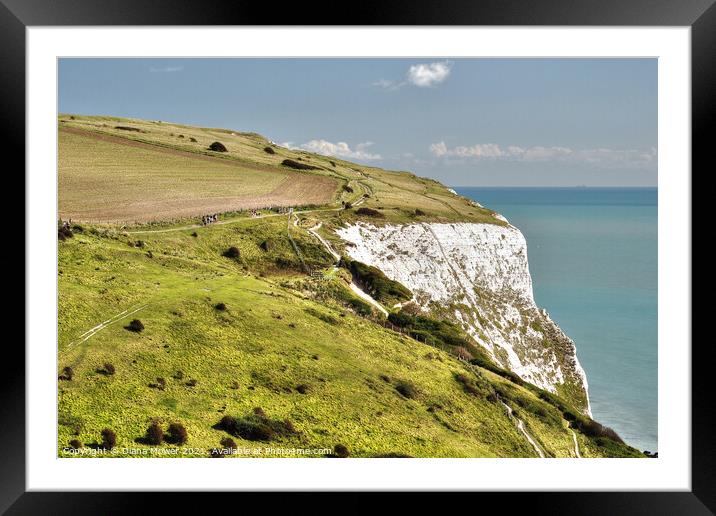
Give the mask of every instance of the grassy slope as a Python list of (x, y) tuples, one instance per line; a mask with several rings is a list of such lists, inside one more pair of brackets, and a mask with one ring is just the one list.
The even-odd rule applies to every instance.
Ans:
[[(59, 454), (73, 437), (91, 446), (106, 426), (118, 432), (118, 446), (149, 447), (136, 442), (153, 419), (184, 424), (189, 432), (188, 455), (203, 456), (227, 434), (211, 427), (225, 414), (243, 417), (259, 406), (272, 418), (289, 419), (300, 433), (272, 445), (325, 448), (344, 443), (355, 457), (394, 453), (416, 456), (535, 456), (499, 403), (467, 394), (453, 376), (477, 372), (495, 388), (509, 384), (515, 398), (549, 416), (534, 414), (509, 399), (549, 456), (573, 456), (572, 437), (558, 411), (531, 392), (481, 368), (472, 368), (448, 354), (388, 330), (352, 310), (346, 271), (331, 269), (333, 259), (305, 229), (322, 220), (325, 228), (355, 215), (329, 207), (301, 216), (305, 219), (296, 228), (283, 216), (260, 219), (235, 217), (224, 224), (197, 229), (165, 228), (170, 231), (131, 234), (113, 226), (87, 226), (59, 246), (59, 370), (71, 365), (75, 378), (59, 382)], [(365, 191), (371, 196), (366, 204), (384, 210), (386, 220), (412, 220), (415, 206), (427, 212), (430, 220), (494, 220), (489, 211), (478, 209), (431, 181), (335, 161), (337, 170), (356, 191), (342, 193), (344, 199), (356, 201)], [(82, 333), (126, 309), (145, 307), (135, 315), (123, 317), (83, 342)], [(290, 229), (305, 264), (325, 271), (325, 279), (308, 279), (286, 235)], [(594, 439), (579, 435), (583, 456), (601, 456), (607, 453)], [(400, 380), (410, 381), (419, 389), (416, 399), (405, 399), (394, 388)], [(138, 335), (123, 328), (135, 316), (144, 322), (146, 330)], [(220, 256), (230, 245), (240, 248), (240, 260)], [(611, 447), (609, 455), (637, 455), (633, 449)], [(112, 377), (98, 372), (106, 361), (116, 366)], [(167, 379), (164, 391), (150, 386), (160, 377)], [(254, 135), (241, 135), (259, 148), (262, 140)], [(270, 445), (234, 439), (241, 446)], [(302, 155), (316, 164), (329, 158)], [(308, 385), (307, 395), (297, 392), (298, 385)], [(224, 302), (228, 309), (222, 313), (213, 306)], [(183, 372), (183, 380), (172, 378), (178, 370)], [(198, 382), (193, 388), (185, 384), (190, 378)], [(270, 241), (268, 252), (259, 246)]]

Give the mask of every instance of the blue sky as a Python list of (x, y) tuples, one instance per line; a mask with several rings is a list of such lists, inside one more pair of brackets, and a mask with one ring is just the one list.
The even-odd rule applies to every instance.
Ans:
[(653, 59), (423, 59), (61, 59), (59, 63), (59, 111), (65, 113), (125, 116), (257, 132), (282, 145), (316, 151), (394, 170), (407, 170), (457, 186), (655, 186), (657, 182), (657, 61)]

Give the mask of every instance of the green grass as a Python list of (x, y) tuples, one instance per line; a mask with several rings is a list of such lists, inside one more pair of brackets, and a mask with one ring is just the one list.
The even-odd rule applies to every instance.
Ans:
[[(152, 420), (165, 426), (176, 421), (186, 426), (190, 440), (183, 446), (167, 445), (188, 456), (206, 456), (228, 433), (213, 427), (225, 415), (244, 417), (259, 406), (271, 420), (290, 421), (297, 433), (280, 435), (271, 443), (310, 448), (332, 448), (339, 443), (349, 446), (351, 456), (365, 457), (386, 454), (447, 457), (532, 456), (532, 451), (498, 404), (468, 394), (454, 378), (456, 374), (472, 374), (469, 367), (444, 352), (387, 329), (361, 316), (333, 293), (320, 298), (321, 286), (345, 284), (345, 276), (313, 282), (296, 272), (265, 266), (272, 261), (258, 245), (263, 239), (272, 238), (274, 255), (291, 261), (290, 250), (282, 237), (285, 221), (254, 220), (249, 227), (216, 226), (199, 231), (195, 238), (190, 231), (154, 234), (145, 238), (142, 247), (129, 246), (123, 234), (87, 228), (59, 246), (59, 370), (70, 365), (75, 372), (72, 381), (59, 381), (59, 454), (73, 437), (89, 446), (99, 441), (102, 428), (116, 430), (119, 448), (151, 449), (140, 441)], [(328, 265), (332, 262), (310, 236), (297, 233), (295, 237), (308, 258)], [(82, 343), (80, 334), (128, 308), (147, 304), (142, 310), (111, 324)], [(223, 258), (220, 251), (230, 243), (241, 249), (241, 261)], [(403, 382), (415, 386), (416, 396), (408, 399), (395, 389)], [(123, 328), (133, 318), (140, 319), (146, 328), (138, 334)], [(97, 371), (108, 361), (117, 368), (111, 377)], [(235, 436), (238, 446), (266, 445)], [(167, 381), (164, 390), (152, 386), (160, 376)], [(305, 395), (296, 390), (299, 385), (308, 386)], [(216, 303), (225, 303), (226, 311), (216, 310)], [(542, 430), (547, 435), (557, 427)]]

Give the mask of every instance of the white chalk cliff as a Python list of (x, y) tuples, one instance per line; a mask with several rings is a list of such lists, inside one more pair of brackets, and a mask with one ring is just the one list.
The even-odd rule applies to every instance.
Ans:
[(365, 223), (359, 223), (337, 230), (338, 235), (346, 242), (346, 252), (351, 258), (380, 269), (390, 278), (403, 284), (415, 294), (416, 301), (422, 309), (452, 320), (457, 323), (502, 366), (541, 388), (561, 395), (589, 414), (586, 376), (576, 356), (575, 345), (534, 301), (525, 238), (518, 229), (510, 225), (463, 223), (424, 223), (377, 226)]

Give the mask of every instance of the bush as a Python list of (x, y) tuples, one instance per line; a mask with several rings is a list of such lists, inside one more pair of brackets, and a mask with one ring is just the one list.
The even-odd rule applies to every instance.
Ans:
[(60, 226), (62, 227), (58, 227), (58, 238), (60, 241), (64, 241), (68, 238), (72, 238), (74, 236), (73, 233), (69, 227)]
[(161, 377), (159, 377), (156, 379), (157, 383), (157, 388), (160, 390), (165, 390), (166, 385), (166, 381), (165, 378)]
[(417, 388), (410, 382), (401, 380), (396, 384), (395, 389), (404, 397), (410, 399), (414, 399), (417, 395)]
[(217, 141), (214, 141), (208, 148), (213, 151), (218, 152), (227, 152), (227, 148), (221, 143)]
[(214, 427), (230, 434), (247, 440), (256, 441), (269, 441), (279, 437), (287, 436), (297, 434), (298, 432), (289, 420), (275, 420), (269, 419), (261, 408), (258, 407), (254, 409), (253, 413), (245, 417), (238, 419), (228, 415), (223, 417)]
[(198, 237), (198, 233), (195, 231), (196, 232), (192, 232), (191, 235), (191, 236), (195, 238)]
[(473, 359), (474, 358), (473, 356), (468, 349), (463, 346), (458, 346), (453, 349), (453, 353), (460, 359), (462, 360), (469, 361)]
[(73, 448), (74, 449), (79, 449), (83, 447), (83, 445), (80, 440), (74, 439), (70, 441), (69, 442), (69, 446)]
[(308, 385), (304, 384), (301, 384), (296, 387), (296, 391), (300, 393), (301, 394), (306, 394), (309, 392), (310, 388)]
[(178, 380), (182, 380), (184, 376), (183, 373), (183, 371), (179, 370), (173, 375), (173, 378)]
[(148, 428), (146, 432), (146, 443), (153, 445), (157, 445), (161, 444), (164, 439), (164, 433), (162, 428), (160, 424), (154, 421)]
[(362, 207), (355, 210), (355, 213), (359, 215), (372, 217), (377, 218), (383, 218), (384, 216), (382, 213), (374, 209), (365, 207)]
[(400, 283), (389, 278), (379, 269), (361, 262), (352, 260), (343, 260), (343, 265), (347, 267), (356, 283), (363, 287), (370, 295), (380, 302), (389, 303), (391, 304), (396, 301), (406, 301), (412, 298), (412, 292)]
[(133, 132), (141, 132), (141, 129), (133, 127), (125, 126), (115, 126), (115, 129), (120, 130), (128, 131)]
[(420, 209), (415, 209), (414, 212), (415, 216), (423, 216), (427, 214), (422, 210)]
[(329, 161), (329, 163), (330, 163), (332, 167), (336, 167), (336, 163), (333, 161)]
[(187, 386), (192, 387), (196, 386), (198, 382), (197, 381), (196, 379), (189, 379), (186, 383)]
[(105, 363), (103, 366), (103, 370), (106, 375), (114, 375), (116, 371), (114, 365), (110, 363)]
[(168, 432), (166, 438), (165, 437), (166, 442), (173, 444), (184, 444), (187, 442), (188, 436), (187, 432), (185, 428), (182, 424), (178, 423), (171, 423), (168, 428)]
[(273, 242), (269, 240), (264, 240), (266, 241), (261, 242), (259, 246), (263, 251), (267, 252), (271, 250), (274, 246), (273, 247)]
[(225, 252), (224, 250), (223, 256), (229, 258), (234, 259), (238, 259), (240, 256), (240, 252), (238, 248), (234, 246), (231, 247), (229, 247)]
[(220, 444), (223, 448), (229, 451), (229, 454), (234, 452), (233, 451), (237, 449), (237, 445), (235, 441), (229, 437), (225, 437), (221, 439)]
[(475, 380), (467, 376), (468, 375), (457, 373), (455, 376), (456, 381), (462, 385), (464, 391), (469, 394), (473, 396), (478, 396), (482, 394), (481, 390), (475, 381)]
[(192, 142), (196, 143), (197, 141), (194, 137), (190, 137), (189, 139), (191, 143)]
[(133, 332), (138, 333), (142, 332), (145, 328), (142, 322), (138, 319), (134, 319), (124, 328), (126, 329)]
[(226, 307), (225, 303), (221, 302), (219, 303), (218, 303), (213, 307), (218, 311), (226, 311), (227, 307)]
[(272, 154), (271, 155), (275, 154), (275, 152), (273, 148), (269, 146), (265, 146), (263, 150), (268, 154)]
[(347, 458), (349, 455), (349, 451), (347, 447), (342, 444), (338, 444), (334, 446), (334, 454), (336, 457), (343, 458)]
[(184, 136), (183, 134), (179, 134), (178, 137), (178, 138), (182, 138), (183, 140)]
[(354, 192), (353, 188), (347, 185), (343, 185), (342, 188), (342, 190), (349, 193), (353, 193)]
[(64, 380), (71, 381), (73, 377), (73, 370), (71, 367), (67, 366), (68, 367), (64, 367), (62, 373), (59, 377), (59, 379)]
[(112, 429), (106, 428), (101, 431), (102, 443), (102, 448), (106, 450), (112, 450), (116, 444), (116, 434)]
[(282, 165), (291, 168), (301, 170), (317, 170), (320, 168), (318, 167), (302, 163), (289, 159), (284, 159), (281, 164)]
[(350, 202), (344, 202), (343, 206), (345, 210), (353, 208), (352, 207), (352, 203)]

